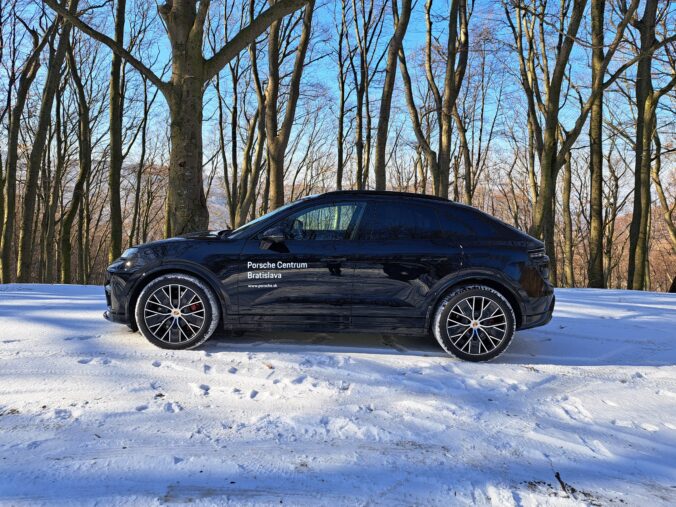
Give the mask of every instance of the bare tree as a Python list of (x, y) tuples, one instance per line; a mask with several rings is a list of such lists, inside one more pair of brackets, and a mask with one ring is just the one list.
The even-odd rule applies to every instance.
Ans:
[(382, 90), (376, 139), (374, 167), (376, 190), (386, 190), (386, 165), (385, 156), (389, 125), (391, 105), (396, 76), (398, 53), (402, 46), (403, 39), (407, 29), (411, 13), (411, 0), (402, 0), (401, 12), (399, 12), (397, 0), (392, 0), (392, 14), (394, 27), (394, 32), (389, 42), (387, 52), (387, 59), (385, 67), (385, 78)]
[[(58, 85), (71, 27), (70, 23), (62, 23), (57, 45), (54, 51), (50, 55), (37, 124), (28, 163), (28, 167), (22, 213), (22, 221), (20, 231), (19, 249), (17, 263), (17, 279), (20, 283), (29, 281), (31, 268), (33, 247), (35, 210), (38, 185), (38, 180), (50, 123), (53, 101)], [(69, 10), (63, 10), (71, 16), (77, 8), (78, 0), (70, 0)]]
[(400, 64), (409, 112), (416, 138), (424, 153), (433, 177), (433, 188), (435, 195), (448, 197), (449, 185), (453, 121), (452, 114), (461, 88), (467, 66), (469, 37), (468, 24), (469, 18), (466, 0), (451, 0), (447, 26), (448, 38), (444, 53), (445, 65), (443, 87), (440, 91), (435, 80), (433, 64), (433, 26), (431, 10), (434, 0), (427, 0), (425, 7), (426, 19), (425, 74), (434, 102), (434, 113), (437, 117), (438, 139), (438, 149), (434, 150), (426, 138), (422, 128), (420, 114), (415, 104), (412, 85), (403, 48), (399, 52)]
[(12, 274), (11, 270), (12, 256), (14, 245), (17, 167), (18, 159), (19, 133), (23, 112), (30, 87), (35, 79), (40, 66), (40, 55), (49, 38), (53, 35), (56, 26), (56, 22), (41, 36), (33, 29), (23, 22), (22, 18), (16, 18), (26, 28), (32, 37), (33, 47), (28, 57), (21, 67), (17, 92), (10, 116), (7, 152), (6, 173), (4, 179), (4, 210), (0, 262), (0, 275), (2, 283), (10, 283)]
[[(108, 258), (110, 263), (120, 256), (122, 247), (122, 216), (120, 194), (120, 181), (122, 165), (122, 111), (124, 98), (122, 94), (121, 72), (122, 58), (118, 53), (113, 51), (110, 78), (110, 160), (109, 171), (111, 239)], [(114, 23), (114, 41), (120, 47), (124, 47), (124, 40), (126, 5), (126, 0), (116, 0)]]
[(652, 73), (653, 54), (656, 47), (656, 26), (658, 15), (658, 0), (646, 0), (641, 19), (633, 19), (632, 24), (639, 31), (640, 37), (639, 54), (646, 55), (639, 60), (636, 73), (636, 98), (637, 110), (635, 148), (634, 201), (630, 232), (627, 288), (641, 290), (647, 286), (648, 236), (651, 201), (650, 180), (651, 176), (652, 146), (656, 121), (656, 110), (660, 99), (676, 86), (676, 71), (672, 71), (672, 77), (662, 88), (654, 89)]
[(265, 122), (270, 183), (269, 198), (271, 209), (276, 209), (284, 204), (284, 159), (294, 121), (296, 108), (300, 92), (300, 83), (303, 70), (306, 64), (305, 58), (309, 44), (314, 10), (314, 0), (310, 0), (305, 7), (302, 22), (302, 29), (299, 42), (295, 52), (295, 58), (288, 88), (283, 118), (280, 126), (278, 116), (280, 93), (280, 49), (281, 45), (280, 34), (280, 21), (272, 22), (268, 39), (268, 80), (265, 97)]
[(107, 46), (141, 73), (162, 92), (168, 103), (171, 116), (171, 151), (167, 205), (166, 235), (175, 235), (208, 227), (208, 214), (202, 176), (202, 105), (204, 84), (210, 80), (235, 56), (273, 23), (306, 4), (306, 0), (278, 0), (260, 14), (247, 26), (209, 58), (203, 56), (203, 42), (205, 21), (209, 11), (210, 0), (169, 0), (158, 8), (164, 22), (172, 50), (171, 60), (172, 76), (169, 82), (164, 81), (149, 68), (123, 48), (119, 43), (88, 25), (75, 15), (68, 12), (53, 0), (43, 0), (46, 4), (70, 21), (76, 27)]

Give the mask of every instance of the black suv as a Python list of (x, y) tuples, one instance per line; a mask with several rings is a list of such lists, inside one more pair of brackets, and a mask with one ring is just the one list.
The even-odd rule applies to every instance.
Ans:
[(149, 341), (165, 349), (194, 348), (209, 338), (220, 324), (227, 330), (268, 329), (418, 333), (431, 331), (445, 351), (464, 360), (479, 361), (495, 358), (507, 348), (516, 330), (543, 325), (550, 321), (554, 305), (553, 289), (548, 280), (549, 260), (540, 241), (478, 210), (440, 198), (405, 193), (360, 191), (340, 191), (307, 197), (284, 206), (233, 231), (205, 232), (153, 242), (129, 249), (108, 268), (105, 288), (108, 306), (104, 317), (140, 330)]

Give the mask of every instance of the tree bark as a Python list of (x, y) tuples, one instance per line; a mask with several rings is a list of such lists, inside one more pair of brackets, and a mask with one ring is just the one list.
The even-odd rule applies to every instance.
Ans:
[(278, 105), (280, 82), (279, 70), (280, 60), (280, 48), (279, 39), (280, 25), (279, 21), (273, 23), (270, 30), (268, 48), (268, 83), (265, 99), (265, 121), (270, 181), (270, 206), (272, 210), (284, 205), (284, 158), (289, 141), (300, 91), (300, 82), (305, 64), (305, 57), (309, 45), (314, 9), (314, 0), (310, 0), (304, 10), (301, 35), (295, 54), (294, 65), (290, 81), (284, 117), (280, 127), (278, 120)]
[(464, 184), (463, 188), (464, 204), (472, 205), (474, 185), (473, 182), (472, 159), (468, 142), (465, 125), (461, 117), (456, 104), (453, 104), (453, 115), (458, 132), (461, 155), (463, 161), (464, 177)]
[(347, 76), (345, 67), (346, 59), (343, 46), (344, 38), (348, 36), (346, 16), (346, 0), (341, 0), (341, 24), (338, 33), (338, 45), (337, 54), (339, 70), (338, 74), (339, 94), (338, 128), (336, 141), (337, 155), (336, 180), (336, 190), (342, 190), (343, 186), (343, 177), (345, 161), (344, 158), (344, 136), (346, 101), (346, 84)]
[[(109, 263), (121, 256), (122, 242), (122, 217), (120, 193), (120, 185), (122, 162), (122, 111), (124, 98), (122, 94), (121, 71), (122, 57), (113, 51), (109, 86), (110, 92), (109, 123), (110, 139), (109, 191), (110, 213), (110, 245), (108, 255)], [(114, 28), (114, 39), (116, 43), (123, 47), (126, 9), (126, 0), (117, 0), (116, 6)]]
[(19, 136), (21, 120), (30, 87), (35, 79), (40, 65), (40, 54), (55, 29), (56, 21), (43, 36), (40, 40), (35, 31), (30, 31), (33, 38), (33, 51), (24, 63), (20, 76), (14, 104), (11, 110), (8, 133), (6, 170), (4, 188), (4, 211), (0, 259), (0, 283), (10, 283), (12, 274), (11, 265), (14, 246), (17, 171)]
[(603, 87), (602, 82), (604, 72), (603, 68), (604, 52), (604, 22), (605, 0), (591, 0), (592, 42), (592, 82), (594, 87), (599, 87), (598, 94), (591, 107), (589, 132), (590, 146), (590, 223), (588, 285), (593, 288), (605, 288), (605, 282), (603, 260), (603, 130)]
[(82, 83), (72, 49), (69, 44), (67, 55), (67, 61), (72, 81), (76, 91), (78, 107), (78, 137), (79, 159), (79, 173), (73, 189), (71, 201), (62, 219), (60, 238), (60, 283), (72, 283), (72, 260), (71, 231), (74, 221), (80, 210), (86, 181), (91, 171), (91, 143), (90, 120), (89, 102)]
[(575, 287), (575, 282), (574, 275), (572, 221), (570, 204), (572, 172), (570, 157), (569, 155), (564, 165), (562, 203), (564, 238), (563, 246), (564, 252), (564, 270), (565, 282), (568, 287)]
[(57, 208), (61, 199), (61, 181), (65, 172), (66, 158), (65, 140), (67, 135), (65, 122), (62, 118), (62, 98), (65, 84), (57, 91), (55, 113), (56, 161), (56, 167), (52, 181), (46, 181), (44, 187), (46, 192), (45, 199), (45, 225), (43, 233), (40, 237), (44, 240), (45, 269), (43, 282), (52, 283), (56, 282), (56, 262), (57, 258), (55, 249), (56, 221)]
[[(650, 210), (650, 173), (652, 132), (654, 121), (652, 71), (652, 55), (641, 59), (638, 63), (636, 74), (636, 94), (637, 112), (635, 150), (634, 193), (633, 211), (629, 235), (629, 249), (627, 289), (643, 290), (646, 272), (648, 214)], [(646, 0), (643, 17), (636, 22), (640, 35), (640, 46), (639, 51), (644, 52), (654, 44), (657, 9), (657, 0)]]
[[(48, 128), (51, 121), (51, 116), (53, 101), (65, 56), (66, 47), (72, 24), (63, 21), (57, 47), (49, 63), (49, 67), (45, 81), (36, 130), (28, 163), (28, 168), (26, 180), (26, 190), (24, 198), (22, 222), (20, 231), (19, 250), (17, 264), (17, 281), (24, 283), (30, 281), (33, 246), (33, 222), (34, 218), (39, 174), (46, 141)], [(78, 0), (70, 0), (69, 10), (72, 15), (77, 8)]]
[(375, 190), (386, 190), (386, 149), (392, 98), (396, 77), (398, 51), (402, 45), (409, 21), (411, 12), (411, 0), (402, 0), (401, 13), (398, 12), (397, 0), (392, 0), (393, 19), (395, 28), (394, 32), (389, 42), (385, 72), (385, 77), (381, 96), (378, 125), (377, 129), (374, 166), (375, 180)]
[(670, 205), (660, 179), (661, 165), (661, 141), (659, 136), (656, 131), (654, 135), (655, 153), (656, 151), (655, 162), (651, 171), (651, 176), (656, 190), (662, 213), (669, 235), (672, 252), (676, 257), (676, 224), (673, 218), (673, 214), (676, 207), (676, 202)]
[(452, 135), (452, 112), (457, 100), (467, 65), (469, 36), (468, 27), (467, 4), (466, 0), (451, 0), (448, 26), (447, 58), (444, 82), (444, 88), (441, 105), (440, 118), (441, 122), (439, 143), (438, 172), (435, 182), (435, 195), (444, 197), (448, 197), (450, 170)]
[(549, 80), (546, 84), (546, 91), (544, 119), (544, 127), (542, 131), (542, 147), (540, 159), (540, 186), (534, 212), (531, 234), (544, 240), (546, 250), (551, 259), (552, 273), (552, 280), (558, 280), (557, 271), (556, 253), (554, 237), (555, 201), (556, 180), (561, 166), (558, 141), (559, 133), (559, 114), (561, 93), (570, 56), (584, 12), (587, 0), (574, 0), (566, 32), (556, 54), (555, 66)]

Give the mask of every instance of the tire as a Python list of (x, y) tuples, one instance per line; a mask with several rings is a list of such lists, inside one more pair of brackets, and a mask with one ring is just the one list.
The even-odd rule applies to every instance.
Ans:
[(136, 322), (142, 335), (153, 344), (161, 348), (175, 350), (196, 348), (210, 338), (216, 329), (220, 318), (220, 307), (212, 290), (201, 279), (181, 273), (171, 273), (159, 277), (151, 281), (141, 292), (138, 298), (135, 309)]
[(512, 307), (502, 294), (490, 287), (478, 285), (455, 287), (439, 304), (435, 313), (432, 331), (439, 344), (449, 354), (463, 360), (475, 362), (487, 361), (496, 358), (505, 351), (511, 342), (514, 335), (516, 321)]

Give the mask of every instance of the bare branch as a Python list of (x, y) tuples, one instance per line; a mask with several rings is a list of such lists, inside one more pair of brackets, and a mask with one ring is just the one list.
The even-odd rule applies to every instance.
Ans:
[(169, 84), (163, 81), (152, 71), (111, 38), (93, 28), (85, 23), (76, 16), (71, 14), (54, 0), (43, 0), (43, 2), (62, 17), (69, 21), (72, 25), (96, 40), (104, 44), (116, 54), (127, 61), (131, 65), (142, 74), (159, 89), (166, 94)]
[(249, 25), (240, 31), (215, 54), (205, 62), (205, 71), (204, 78), (206, 82), (227, 65), (226, 64), (240, 52), (249, 45), (274, 22), (299, 9), (308, 3), (307, 0), (278, 0), (269, 8), (264, 11), (251, 21)]

